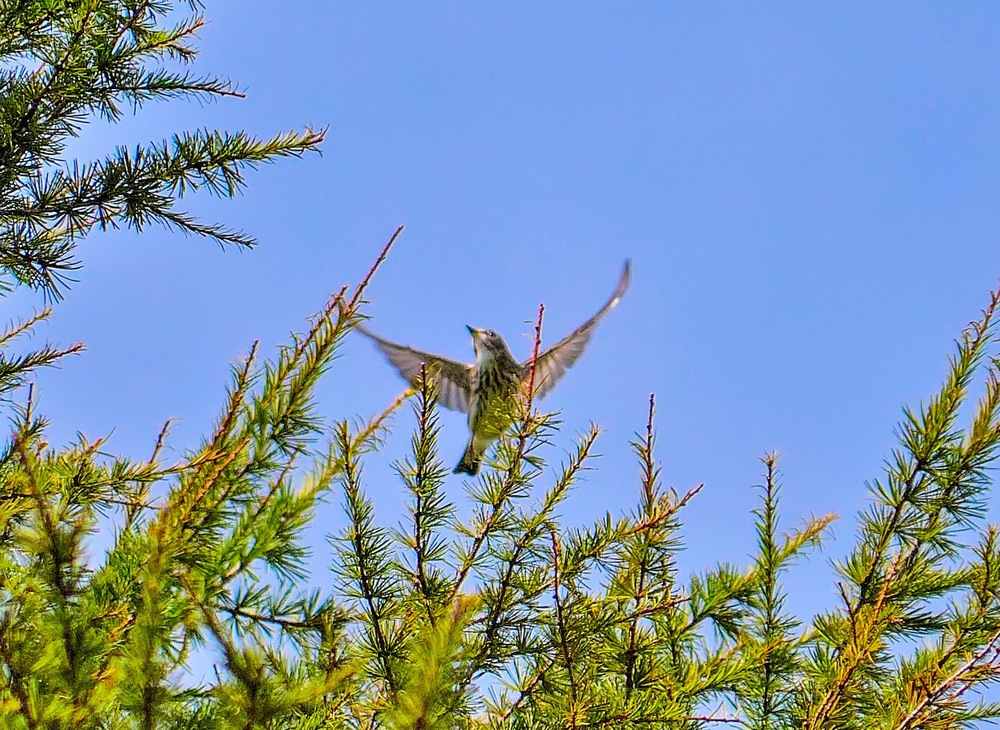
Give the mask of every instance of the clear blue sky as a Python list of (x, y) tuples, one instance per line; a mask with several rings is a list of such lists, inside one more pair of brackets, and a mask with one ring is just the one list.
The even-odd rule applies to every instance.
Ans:
[[(644, 424), (648, 394), (657, 393), (659, 448), (665, 481), (682, 491), (704, 481), (706, 488), (685, 514), (686, 567), (702, 567), (723, 559), (745, 564), (754, 544), (751, 517), (763, 452), (782, 452), (785, 525), (828, 511), (842, 515), (823, 554), (794, 574), (793, 605), (806, 611), (836, 599), (826, 567), (854, 538), (854, 513), (866, 503), (865, 480), (878, 476), (903, 404), (916, 404), (939, 386), (953, 339), (986, 302), (1000, 272), (1000, 4), (643, 3), (359, 4), (304, 2), (281, 12), (273, 2), (210, 2), (197, 71), (231, 76), (248, 99), (150, 106), (120, 127), (93, 126), (73, 150), (84, 158), (193, 126), (244, 128), (262, 136), (308, 124), (330, 127), (323, 153), (251, 174), (249, 192), (236, 202), (191, 197), (186, 208), (257, 234), (261, 247), (243, 254), (165, 231), (95, 235), (80, 249), (86, 268), (43, 334), (56, 342), (84, 341), (89, 351), (39, 378), (41, 409), (53, 418), (52, 441), (113, 433), (112, 450), (147, 455), (165, 418), (180, 418), (171, 443), (178, 455), (209, 430), (223, 403), (229, 365), (259, 337), (270, 352), (340, 285), (358, 280), (396, 224), (408, 229), (369, 291), (373, 330), (453, 358), (472, 358), (466, 322), (500, 330), (519, 357), (528, 354), (530, 324), (539, 302), (546, 303), (545, 333), (552, 342), (589, 316), (611, 290), (623, 259), (633, 258), (633, 289), (597, 331), (588, 352), (545, 404), (561, 411), (566, 427), (550, 454), (555, 462), (592, 419), (602, 426), (601, 457), (564, 511), (567, 523), (580, 524), (633, 503), (639, 487), (628, 441)], [(320, 388), (322, 409), (331, 419), (374, 414), (399, 394), (401, 383), (369, 342), (355, 336)], [(383, 458), (366, 470), (380, 521), (394, 525), (401, 516), (401, 491)], [(463, 415), (443, 416), (442, 458), (451, 466), (467, 435)], [(322, 535), (343, 522), (335, 499), (311, 535), (320, 568), (328, 562)], [(401, 415), (385, 454), (398, 458), (407, 448), (412, 417)], [(23, 312), (32, 298), (24, 292), (7, 301), (11, 313)], [(462, 478), (452, 476), (447, 489), (460, 501)]]

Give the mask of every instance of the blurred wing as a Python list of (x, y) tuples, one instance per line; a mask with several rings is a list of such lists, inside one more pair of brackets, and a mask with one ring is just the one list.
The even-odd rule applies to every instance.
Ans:
[[(587, 345), (596, 325), (610, 310), (614, 308), (626, 292), (630, 282), (630, 260), (626, 261), (615, 291), (598, 312), (581, 326), (557, 343), (538, 355), (536, 365), (534, 395), (539, 398), (543, 397), (551, 391), (562, 376), (579, 359)], [(526, 379), (530, 370), (530, 360), (521, 365)]]
[(444, 407), (466, 413), (469, 411), (474, 371), (472, 366), (420, 351), (388, 341), (376, 335), (360, 325), (355, 325), (358, 331), (373, 340), (404, 379), (413, 386), (418, 386), (422, 365), (426, 364), (428, 374), (435, 378), (438, 388), (438, 402)]

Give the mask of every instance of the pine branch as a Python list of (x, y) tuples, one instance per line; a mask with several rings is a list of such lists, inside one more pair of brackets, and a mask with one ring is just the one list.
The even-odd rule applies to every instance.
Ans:
[(856, 715), (858, 702), (869, 703), (874, 713), (879, 666), (885, 659), (888, 638), (942, 625), (942, 619), (918, 609), (960, 587), (960, 579), (945, 567), (962, 549), (957, 536), (981, 517), (988, 483), (986, 468), (995, 460), (1000, 444), (1000, 399), (997, 392), (996, 360), (989, 360), (985, 391), (968, 434), (956, 424), (959, 411), (995, 337), (995, 314), (1000, 298), (998, 290), (979, 320), (970, 324), (964, 332), (941, 391), (917, 413), (907, 410), (900, 431), (901, 446), (888, 467), (888, 483), (872, 485), (877, 503), (863, 517), (859, 545), (840, 569), (854, 590), (843, 587), (845, 612), (818, 617), (817, 624), (823, 643), (832, 645), (822, 659), (824, 666), (802, 726), (819, 728), (848, 714)]
[(578, 728), (577, 715), (578, 690), (573, 671), (573, 661), (569, 647), (563, 606), (560, 595), (559, 568), (561, 557), (558, 538), (554, 530), (550, 530), (552, 550), (553, 583), (552, 587), (556, 618), (556, 636), (564, 667), (567, 673), (569, 686), (570, 727)]
[(4, 332), (0, 333), (0, 397), (25, 384), (27, 378), (38, 368), (56, 365), (64, 357), (82, 352), (84, 348), (80, 342), (64, 349), (59, 349), (51, 345), (47, 345), (40, 349), (18, 355), (9, 355), (2, 351), (14, 340), (21, 336), (30, 334), (37, 323), (47, 320), (51, 314), (51, 309), (46, 309), (21, 322), (11, 323)]
[(443, 563), (448, 551), (448, 543), (439, 532), (453, 519), (454, 507), (447, 500), (442, 488), (448, 472), (437, 454), (437, 439), (439, 428), (436, 413), (437, 396), (433, 379), (428, 380), (422, 367), (417, 403), (413, 406), (417, 419), (417, 429), (411, 442), (411, 455), (394, 466), (410, 495), (411, 532), (401, 531), (397, 539), (404, 548), (412, 552), (412, 562), (404, 562), (406, 579), (415, 586), (418, 599), (428, 619), (432, 621), (452, 587), (444, 577)]
[(389, 693), (394, 695), (398, 691), (399, 683), (394, 665), (397, 650), (384, 623), (395, 613), (395, 604), (399, 599), (394, 595), (390, 546), (391, 542), (387, 531), (374, 525), (372, 504), (363, 493), (360, 483), (360, 466), (357, 440), (351, 438), (346, 424), (340, 424), (337, 434), (344, 469), (343, 476), (345, 503), (349, 524), (346, 534), (340, 539), (341, 544), (340, 553), (342, 564), (335, 569), (341, 577), (346, 595), (360, 603), (366, 619), (364, 629), (369, 635), (371, 660), (376, 664), (372, 674), (385, 682)]
[[(0, 7), (0, 16), (9, 19), (0, 35), (0, 59), (8, 60), (0, 75), (0, 266), (18, 283), (42, 290), (50, 298), (60, 298), (79, 266), (74, 247), (93, 230), (124, 227), (142, 231), (154, 224), (214, 240), (223, 245), (253, 246), (256, 241), (245, 232), (201, 221), (175, 208), (186, 192), (203, 188), (218, 196), (233, 197), (245, 186), (244, 171), (264, 163), (318, 149), (326, 130), (287, 133), (262, 141), (242, 131), (227, 133), (205, 130), (174, 135), (170, 140), (117, 151), (101, 161), (83, 165), (64, 161), (66, 142), (96, 117), (119, 122), (124, 103), (136, 111), (151, 100), (206, 99), (242, 96), (227, 79), (194, 75), (161, 67), (164, 61), (190, 62), (197, 55), (192, 41), (205, 22), (197, 13), (170, 27), (159, 27), (174, 3), (143, 0), (133, 3), (84, 1), (51, 5), (48, 12), (23, 3)], [(38, 66), (30, 73), (25, 66), (34, 60)], [(18, 29), (27, 35), (25, 41), (15, 36)]]

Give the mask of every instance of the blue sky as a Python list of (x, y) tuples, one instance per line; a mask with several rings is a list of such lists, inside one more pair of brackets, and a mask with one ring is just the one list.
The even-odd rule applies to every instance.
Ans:
[[(581, 322), (610, 294), (623, 259), (633, 258), (633, 289), (597, 331), (588, 352), (544, 405), (560, 410), (566, 427), (550, 453), (556, 462), (591, 419), (601, 425), (600, 458), (565, 508), (566, 523), (579, 524), (631, 506), (639, 491), (629, 440), (644, 426), (648, 394), (657, 393), (659, 449), (665, 481), (682, 491), (703, 482), (705, 490), (686, 511), (684, 565), (692, 569), (724, 560), (745, 564), (754, 544), (751, 516), (764, 451), (782, 452), (785, 526), (828, 511), (842, 515), (822, 555), (793, 574), (793, 606), (808, 611), (836, 600), (826, 564), (850, 547), (855, 512), (866, 503), (865, 480), (879, 475), (904, 403), (915, 405), (938, 387), (955, 337), (986, 303), (1000, 272), (1000, 6), (993, 4), (710, 3), (297, 4), (293, 15), (263, 1), (209, 2), (197, 71), (229, 76), (249, 95), (246, 100), (152, 105), (120, 126), (90, 126), (71, 150), (84, 158), (195, 127), (243, 128), (261, 136), (310, 124), (330, 127), (322, 153), (251, 174), (249, 192), (236, 202), (193, 196), (184, 208), (253, 232), (262, 243), (254, 252), (230, 251), (164, 231), (94, 235), (80, 249), (85, 268), (43, 335), (56, 342), (84, 341), (89, 351), (39, 378), (41, 409), (53, 419), (52, 442), (108, 435), (116, 452), (148, 455), (162, 421), (175, 416), (174, 454), (194, 445), (222, 407), (229, 366), (258, 337), (270, 352), (344, 283), (357, 281), (398, 223), (407, 230), (370, 289), (372, 328), (383, 336), (458, 359), (472, 357), (466, 323), (500, 330), (518, 357), (528, 355), (530, 324), (540, 301), (546, 303), (545, 335), (551, 343)], [(355, 336), (320, 387), (321, 408), (330, 419), (374, 414), (396, 397), (402, 384), (370, 343)], [(380, 520), (394, 525), (401, 516), (402, 494), (385, 458), (366, 469)], [(443, 415), (442, 456), (449, 465), (459, 457), (466, 434), (463, 415)], [(310, 535), (320, 568), (328, 562), (322, 536), (342, 523), (335, 499)], [(412, 417), (398, 417), (385, 455), (397, 459), (407, 448)], [(24, 313), (35, 299), (25, 291), (6, 301), (11, 314)], [(452, 476), (447, 489), (460, 501), (462, 480)]]

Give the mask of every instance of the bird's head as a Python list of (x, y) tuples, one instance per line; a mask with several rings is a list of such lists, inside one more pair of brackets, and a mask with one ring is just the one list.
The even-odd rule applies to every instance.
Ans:
[(512, 358), (512, 357), (503, 338), (496, 331), (485, 329), (478, 329), (467, 325), (467, 328), (472, 336), (473, 343), (476, 354), (477, 361), (481, 361), (498, 357)]

